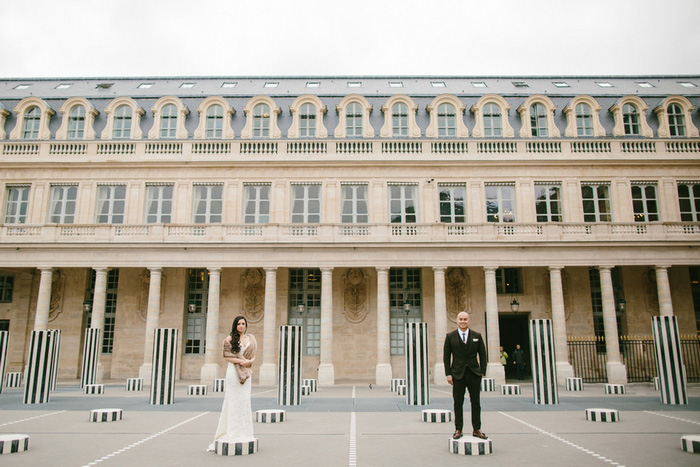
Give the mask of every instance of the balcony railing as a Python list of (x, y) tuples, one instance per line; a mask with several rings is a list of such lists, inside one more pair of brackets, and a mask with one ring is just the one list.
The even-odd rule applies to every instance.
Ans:
[(188, 241), (203, 243), (215, 242), (234, 243), (262, 242), (267, 243), (314, 242), (337, 243), (428, 242), (434, 243), (525, 242), (611, 242), (700, 242), (700, 223), (539, 223), (535, 224), (515, 223), (453, 224), (437, 223), (433, 224), (206, 224), (149, 224), (127, 225), (92, 224), (3, 225), (0, 230), (0, 243), (23, 243), (27, 244), (60, 243), (176, 243)]

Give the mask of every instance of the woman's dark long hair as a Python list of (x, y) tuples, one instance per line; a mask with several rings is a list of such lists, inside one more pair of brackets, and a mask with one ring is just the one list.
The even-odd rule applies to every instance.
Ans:
[(238, 353), (241, 349), (240, 340), (240, 336), (237, 330), (238, 323), (242, 320), (245, 321), (246, 327), (247, 332), (247, 321), (245, 317), (239, 315), (234, 319), (232, 327), (231, 336), (231, 341), (232, 349), (233, 353)]

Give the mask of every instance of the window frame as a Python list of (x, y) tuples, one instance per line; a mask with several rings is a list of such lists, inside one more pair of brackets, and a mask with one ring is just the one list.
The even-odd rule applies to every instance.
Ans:
[[(55, 137), (58, 140), (70, 140), (74, 141), (87, 140), (93, 140), (97, 137), (94, 128), (94, 120), (100, 114), (87, 99), (80, 97), (74, 97), (65, 101), (59, 110), (63, 116), (60, 128), (57, 131)], [(72, 134), (73, 111), (80, 106), (84, 110), (83, 121), (83, 131), (82, 136), (77, 137)]]
[[(192, 206), (192, 224), (221, 224), (223, 221), (224, 187), (223, 183), (199, 183), (193, 185)], [(197, 208), (203, 204), (205, 208), (205, 213), (199, 213)], [(219, 198), (214, 197), (220, 189)], [(216, 210), (218, 202), (218, 213)], [(205, 196), (197, 196), (200, 195), (207, 195)]]
[[(275, 104), (274, 100), (268, 96), (261, 95), (251, 98), (243, 109), (246, 119), (246, 124), (241, 133), (241, 139), (277, 139), (281, 138), (281, 132), (278, 126), (278, 116), (281, 112), (281, 108)], [(269, 118), (268, 132), (268, 136), (259, 136), (255, 134), (258, 129), (254, 130), (254, 111), (259, 104), (264, 104), (268, 106), (270, 114), (266, 117)]]
[[(28, 139), (32, 141), (43, 140), (47, 140), (51, 138), (51, 132), (49, 127), (50, 119), (56, 112), (40, 98), (32, 96), (23, 99), (14, 107), (13, 111), (17, 117), (15, 126), (10, 134), (10, 140), (19, 140)], [(36, 122), (36, 129), (32, 129), (32, 133), (36, 131), (36, 136), (31, 138), (25, 138), (25, 132), (27, 112), (36, 106), (38, 109), (38, 119), (32, 117), (32, 121)]]
[[(488, 94), (481, 97), (476, 104), (472, 105), (470, 110), (474, 115), (475, 121), (475, 125), (472, 131), (472, 137), (483, 137), (490, 138), (494, 137), (503, 138), (512, 138), (515, 134), (513, 129), (509, 122), (509, 112), (511, 107), (503, 97), (497, 94)], [(487, 136), (485, 130), (485, 118), (484, 113), (485, 107), (489, 104), (494, 104), (500, 109), (501, 135), (494, 136), (490, 135)]]
[[(5, 190), (5, 209), (3, 219), (3, 224), (14, 225), (19, 225), (26, 224), (29, 216), (29, 200), (31, 193), (31, 185), (27, 184), (7, 184)], [(19, 198), (13, 199), (13, 192), (18, 193)]]
[[(164, 96), (157, 100), (151, 109), (153, 116), (153, 125), (148, 134), (148, 139), (164, 139), (169, 140), (174, 139), (178, 140), (187, 139), (189, 136), (186, 126), (186, 118), (190, 111), (177, 96)], [(174, 113), (172, 110), (171, 104), (174, 108)], [(167, 128), (164, 127), (167, 122)], [(166, 108), (168, 113), (166, 114)]]
[[(679, 203), (679, 212), (681, 222), (700, 222), (700, 181), (679, 181), (677, 184), (677, 192)], [(680, 193), (682, 189), (687, 189), (687, 195)], [(683, 207), (685, 203), (687, 206)]]
[[(173, 206), (174, 184), (170, 183), (146, 183), (145, 192), (144, 223), (149, 224), (170, 224), (173, 220)], [(170, 189), (170, 196), (168, 199), (165, 195), (168, 188)], [(156, 213), (150, 213), (152, 207), (155, 207)], [(149, 220), (152, 216), (153, 220)], [(169, 202), (169, 207), (166, 206)], [(157, 194), (157, 196), (152, 195)]]
[[(227, 140), (234, 139), (235, 133), (231, 126), (232, 118), (235, 114), (235, 110), (229, 104), (223, 96), (211, 96), (203, 100), (197, 108), (199, 119), (198, 125), (194, 132), (194, 139), (222, 139)], [(217, 137), (215, 136), (210, 136), (208, 124), (209, 120), (209, 110), (216, 105), (221, 106), (223, 113), (221, 123), (221, 135)]]
[[(661, 220), (660, 218), (658, 192), (657, 182), (633, 181), (630, 184), (630, 194), (632, 201), (634, 217), (634, 222), (657, 222)], [(639, 190), (639, 197), (635, 197), (635, 191)], [(650, 188), (654, 193), (648, 193)]]
[[(47, 224), (74, 224), (77, 216), (77, 202), (79, 185), (77, 184), (54, 184), (50, 185), (49, 194), (49, 208), (47, 214)], [(58, 206), (61, 212), (53, 214)], [(72, 213), (67, 212), (69, 207), (72, 207)], [(56, 194), (60, 192), (61, 197), (57, 199)], [(70, 194), (74, 195), (72, 200)], [(67, 220), (70, 216), (70, 221)]]
[[(467, 201), (466, 197), (467, 191), (465, 183), (438, 183), (438, 210), (440, 218), (439, 222), (443, 223), (458, 224), (462, 224), (467, 222)], [(462, 190), (462, 200), (456, 199), (455, 192), (458, 188)], [(450, 194), (449, 199), (443, 199), (443, 190)], [(457, 207), (461, 204), (462, 214), (457, 214)], [(443, 213), (443, 208), (449, 209), (449, 213)]]
[[(466, 105), (461, 102), (456, 96), (444, 94), (435, 98), (426, 108), (430, 116), (430, 122), (426, 132), (426, 137), (445, 138), (465, 138), (469, 136), (469, 132), (464, 122), (464, 113), (466, 109)], [(453, 126), (454, 134), (450, 135), (443, 134), (444, 125), (441, 125), (441, 112), (440, 108), (445, 105), (451, 105), (454, 111), (454, 124)]]
[[(107, 116), (107, 123), (101, 134), (102, 140), (138, 140), (143, 137), (143, 133), (141, 129), (141, 117), (145, 114), (145, 110), (138, 106), (132, 98), (128, 97), (120, 97), (113, 100), (105, 107), (104, 111)], [(128, 122), (129, 122), (128, 135), (124, 135), (116, 136), (116, 130), (117, 111), (124, 105), (128, 106), (131, 112)], [(120, 129), (123, 133), (127, 131), (125, 126)], [(126, 117), (121, 120), (126, 122)]]
[[(487, 183), (484, 187), (484, 193), (486, 221), (490, 223), (515, 223), (517, 218), (517, 195), (514, 182), (505, 182), (501, 183)], [(509, 205), (511, 209), (506, 209)], [(493, 192), (490, 196), (489, 192)], [(495, 198), (492, 194), (496, 194)]]
[[(643, 99), (638, 96), (631, 95), (621, 97), (610, 109), (615, 122), (613, 130), (613, 136), (618, 137), (653, 137), (653, 132), (647, 123), (646, 113), (649, 107)], [(626, 129), (627, 124), (624, 110), (626, 105), (630, 105), (634, 106), (637, 112), (639, 130), (639, 134), (630, 135)]]
[[(126, 212), (127, 184), (116, 183), (114, 184), (98, 184), (96, 194), (96, 203), (94, 220), (95, 224), (124, 224), (126, 217)], [(120, 199), (119, 195), (124, 195)]]
[[(420, 200), (419, 193), (419, 185), (416, 183), (389, 183), (387, 192), (388, 196), (388, 211), (389, 217), (388, 222), (391, 224), (412, 224), (419, 223), (419, 204)], [(415, 212), (408, 211), (412, 206)], [(395, 193), (399, 195), (398, 198), (394, 196)]]
[[(609, 182), (581, 182), (581, 192), (583, 219), (583, 223), (601, 223), (613, 221), (612, 208), (611, 188)], [(584, 188), (590, 188), (592, 196), (589, 198), (585, 197)], [(599, 190), (604, 187), (608, 193), (606, 197), (601, 196)], [(608, 205), (605, 210), (600, 208)], [(587, 205), (594, 209), (587, 209)], [(593, 216), (592, 220), (589, 216)]]
[[(418, 108), (411, 97), (402, 94), (391, 96), (381, 108), (384, 118), (384, 123), (380, 131), (380, 136), (386, 138), (415, 138), (421, 136), (421, 131), (416, 122), (416, 113)], [(405, 129), (405, 135), (397, 135), (395, 132), (396, 127), (395, 123), (395, 106), (402, 103), (406, 108), (406, 114), (399, 114), (399, 123), (401, 123), (398, 128)], [(405, 122), (401, 122), (401, 117), (405, 117)]]
[[(692, 119), (692, 114), (695, 108), (686, 97), (678, 95), (674, 95), (666, 98), (653, 110), (657, 115), (659, 126), (657, 130), (658, 137), (679, 138), (698, 138), (699, 132)], [(668, 109), (673, 105), (680, 107), (681, 113), (683, 120), (684, 135), (674, 135), (672, 130), (673, 126), (671, 115)]]
[[(369, 185), (365, 182), (341, 182), (340, 211), (340, 223), (345, 224), (365, 224), (369, 223)], [(357, 195), (361, 190), (365, 197)], [(362, 203), (364, 203), (364, 212), (362, 212), (363, 208)]]
[[(243, 188), (244, 192), (243, 201), (243, 224), (266, 224), (271, 222), (271, 196), (272, 188), (271, 183), (246, 183)], [(248, 209), (249, 205), (253, 207), (253, 212), (249, 214)], [(267, 213), (262, 212), (262, 206), (267, 206)], [(266, 193), (266, 197), (261, 196)], [(252, 192), (255, 196), (251, 197)]]
[[(562, 206), (563, 206), (561, 197), (562, 191), (561, 182), (535, 182), (534, 186), (535, 208), (536, 221), (539, 223), (543, 223), (562, 222), (563, 220)], [(538, 190), (544, 190), (545, 199), (538, 198)], [(552, 199), (552, 190), (555, 190), (558, 194), (557, 199)], [(544, 206), (544, 212), (540, 213), (540, 206)], [(556, 206), (556, 213), (552, 208)]]
[[(375, 136), (373, 127), (371, 126), (369, 117), (373, 107), (369, 103), (365, 97), (358, 94), (351, 94), (344, 97), (336, 107), (339, 118), (339, 122), (334, 132), (334, 137), (339, 138), (371, 138)], [(348, 135), (347, 109), (350, 104), (358, 104), (362, 110), (361, 121), (362, 125), (360, 134)]]
[[(606, 132), (600, 121), (600, 111), (602, 107), (597, 100), (590, 96), (586, 95), (580, 95), (575, 97), (564, 107), (563, 111), (567, 119), (567, 125), (564, 133), (565, 137), (602, 137), (606, 136)], [(581, 104), (587, 104), (591, 111), (592, 135), (579, 135), (578, 128), (578, 119), (577, 106)]]
[[(554, 114), (557, 108), (548, 96), (542, 95), (532, 95), (524, 103), (517, 108), (517, 112), (521, 115), (521, 127), (519, 136), (523, 138), (551, 138), (560, 137), (560, 131), (556, 125), (554, 119)], [(532, 125), (533, 115), (533, 107), (538, 110), (542, 109), (542, 115), (535, 115), (534, 117), (538, 125), (534, 130)], [(541, 126), (543, 121), (546, 121), (546, 134), (539, 134), (545, 129)], [(537, 135), (533, 134), (533, 130), (538, 132)], [(538, 103), (541, 107), (537, 106)]]
[[(302, 95), (295, 99), (289, 108), (292, 118), (292, 124), (286, 135), (290, 138), (327, 138), (328, 132), (323, 121), (323, 115), (327, 112), (327, 108), (317, 96), (313, 95)], [(311, 109), (313, 110), (307, 113), (305, 118), (303, 111)], [(307, 125), (304, 125), (304, 120)]]
[[(322, 219), (322, 189), (323, 187), (321, 183), (292, 183), (290, 187), (291, 188), (290, 197), (290, 223), (295, 224), (320, 224)], [(317, 197), (312, 197), (310, 191), (312, 187), (318, 189)], [(302, 208), (301, 212), (297, 211), (298, 206)], [(312, 209), (316, 203), (316, 210)], [(297, 196), (301, 193), (301, 197)]]

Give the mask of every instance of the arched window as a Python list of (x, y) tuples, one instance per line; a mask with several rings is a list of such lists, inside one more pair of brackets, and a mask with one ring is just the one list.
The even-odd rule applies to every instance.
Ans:
[(131, 137), (132, 117), (132, 110), (130, 106), (126, 105), (121, 105), (116, 110), (114, 116), (113, 139), (127, 139)]
[(23, 138), (26, 139), (38, 139), (39, 135), (39, 131), (41, 118), (41, 112), (38, 106), (34, 106), (29, 108), (26, 112), (24, 117)]
[(300, 130), (299, 137), (316, 137), (316, 110), (315, 106), (309, 103), (307, 103), (302, 105), (300, 111), (299, 132)]
[(223, 107), (217, 104), (209, 106), (206, 113), (206, 138), (222, 138), (224, 112), (223, 114)]
[(640, 135), (640, 123), (639, 112), (636, 106), (632, 104), (624, 104), (622, 108), (624, 131), (624, 135)]
[(684, 111), (679, 104), (670, 104), (667, 109), (669, 128), (669, 132), (670, 136), (675, 137), (682, 137), (686, 136), (685, 117)]
[(177, 108), (174, 104), (168, 104), (163, 107), (161, 115), (160, 138), (165, 139), (172, 139), (176, 137), (178, 113)]
[(449, 103), (443, 103), (438, 106), (438, 136), (445, 137), (455, 137), (457, 132), (456, 125), (456, 111), (454, 106)]
[(541, 103), (537, 103), (530, 106), (530, 111), (531, 135), (535, 137), (548, 137), (547, 116), (545, 108)]
[(85, 108), (81, 105), (76, 105), (70, 110), (69, 117), (67, 138), (73, 140), (81, 140), (84, 138), (85, 122), (85, 117), (86, 113)]
[(347, 105), (345, 114), (346, 120), (346, 137), (359, 137), (363, 136), (363, 109), (361, 104), (357, 102), (353, 102)]
[(397, 103), (392, 106), (392, 136), (408, 136), (408, 107), (403, 103)]
[(576, 122), (576, 126), (577, 136), (593, 136), (593, 115), (590, 106), (586, 103), (578, 103), (575, 108)]
[(270, 107), (266, 104), (259, 104), (254, 107), (253, 114), (253, 137), (257, 137), (264, 138), (269, 137), (270, 125)]
[(483, 116), (484, 122), (484, 137), (498, 137), (502, 136), (502, 118), (501, 109), (496, 103), (489, 103), (484, 106)]

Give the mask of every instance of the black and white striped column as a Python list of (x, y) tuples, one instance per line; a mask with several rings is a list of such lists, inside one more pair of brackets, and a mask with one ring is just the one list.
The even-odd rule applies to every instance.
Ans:
[(178, 330), (174, 328), (159, 328), (154, 330), (154, 336), (152, 369), (150, 393), (150, 405), (166, 405), (174, 403), (175, 381), (175, 377), (178, 343)]
[(87, 385), (96, 383), (98, 357), (101, 343), (101, 336), (102, 330), (98, 328), (86, 328), (84, 341), (83, 352), (81, 375), (80, 387), (83, 388)]
[(657, 360), (657, 367), (661, 392), (661, 402), (665, 404), (681, 405), (688, 404), (685, 369), (683, 362), (676, 316), (653, 316), (652, 321), (652, 330)]
[(405, 344), (406, 372), (406, 403), (409, 405), (429, 405), (429, 386), (428, 329), (427, 323), (420, 322), (418, 323), (406, 323), (405, 328)]
[(50, 390), (52, 391), (56, 390), (56, 383), (58, 374), (59, 358), (60, 353), (61, 331), (60, 329), (53, 329), (55, 330), (50, 330), (53, 334), (52, 338), (53, 350), (53, 357), (52, 359), (50, 377), (51, 377)]
[(0, 393), (2, 393), (3, 388), (5, 385), (5, 372), (7, 364), (8, 359), (8, 355), (9, 331), (0, 331)]
[(48, 403), (50, 398), (51, 378), (51, 374), (54, 350), (53, 341), (54, 332), (49, 330), (31, 332), (24, 396), (23, 404)]
[(279, 337), (278, 392), (278, 404), (283, 406), (290, 405), (299, 405), (301, 401), (302, 363), (302, 344), (303, 328), (300, 326), (280, 326)]
[(534, 319), (529, 322), (530, 337), (531, 361), (534, 403), (547, 405), (559, 403), (558, 396), (556, 365), (552, 321), (548, 319)]

